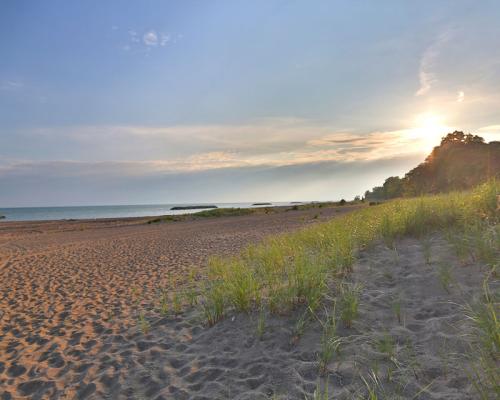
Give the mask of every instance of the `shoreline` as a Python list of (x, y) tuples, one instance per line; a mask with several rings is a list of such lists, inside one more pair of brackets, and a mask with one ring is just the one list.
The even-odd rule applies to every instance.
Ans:
[[(324, 202), (277, 202), (268, 204), (260, 203), (222, 203), (191, 205), (178, 204), (152, 205), (126, 205), (110, 206), (106, 205), (100, 206), (83, 206), (41, 207), (0, 207), (0, 222), (14, 222), (55, 221), (91, 220), (112, 219), (110, 220), (129, 218), (151, 218), (169, 215), (173, 216), (177, 216), (193, 214), (197, 212), (215, 209), (251, 209), (292, 207), (298, 205), (325, 204), (337, 204), (337, 202), (326, 201)], [(51, 212), (65, 210), (67, 215), (67, 211), (73, 211), (80, 210), (80, 215), (93, 210), (101, 210), (104, 209), (109, 209), (107, 215), (103, 216), (99, 215), (95, 217), (91, 216), (65, 216), (60, 218), (40, 218), (30, 219), (22, 217), (22, 220), (14, 214), (9, 216), (9, 212), (16, 212), (26, 210)], [(122, 208), (122, 215), (117, 215), (116, 208)], [(144, 212), (144, 215), (130, 215), (138, 212)]]
[[(198, 210), (192, 213), (151, 215), (142, 216), (107, 217), (101, 218), (82, 218), (33, 220), (10, 220), (5, 218), (0, 220), (0, 231), (5, 230), (15, 225), (39, 225), (62, 224), (68, 225), (75, 224), (116, 224), (116, 226), (141, 224), (156, 219), (164, 219), (160, 223), (182, 222), (223, 218), (229, 217), (233, 218), (253, 215), (272, 214), (276, 214), (290, 211), (291, 212), (319, 209), (318, 211), (332, 208), (349, 210), (353, 208), (360, 208), (368, 204), (347, 204), (343, 206), (336, 205), (332, 203), (303, 203), (299, 204), (268, 206), (263, 206), (244, 208), (238, 208), (234, 207)], [(253, 210), (246, 215), (229, 216), (229, 215), (200, 216), (196, 214), (206, 211), (239, 210)]]

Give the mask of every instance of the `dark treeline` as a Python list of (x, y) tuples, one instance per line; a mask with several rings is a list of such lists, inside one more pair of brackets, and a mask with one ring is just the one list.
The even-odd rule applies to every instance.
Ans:
[(417, 196), (423, 194), (468, 189), (494, 177), (500, 178), (500, 142), (494, 141), (486, 144), (482, 137), (470, 134), (465, 134), (459, 130), (442, 137), (440, 145), (435, 147), (425, 161), (407, 173), (403, 178), (395, 177), (388, 177), (382, 186), (375, 187), (370, 191), (365, 191), (365, 198), (369, 200), (380, 200), (406, 196)]

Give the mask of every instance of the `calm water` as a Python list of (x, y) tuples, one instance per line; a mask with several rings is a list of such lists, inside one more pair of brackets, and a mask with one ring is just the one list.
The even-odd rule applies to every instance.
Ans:
[[(105, 206), (86, 206), (64, 207), (33, 207), (11, 208), (0, 208), (0, 215), (6, 216), (6, 219), (1, 219), (0, 223), (4, 221), (59, 220), (66, 219), (86, 219), (109, 218), (135, 217), (146, 216), (183, 214), (200, 211), (202, 210), (192, 210), (172, 211), (171, 208), (177, 206), (200, 205), (208, 205), (208, 203), (195, 203), (191, 204), (172, 204), (150, 205), (127, 205)], [(210, 205), (215, 205), (220, 208), (227, 207), (235, 207), (246, 208), (253, 207), (251, 203), (210, 203)], [(291, 203), (273, 202), (273, 206), (288, 205)]]

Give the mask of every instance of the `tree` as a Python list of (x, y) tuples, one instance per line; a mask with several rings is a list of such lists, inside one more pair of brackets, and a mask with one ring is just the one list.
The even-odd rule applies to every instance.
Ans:
[(383, 185), (384, 197), (387, 199), (389, 199), (403, 196), (403, 184), (402, 179), (396, 176), (393, 177), (390, 177), (386, 179)]
[(387, 199), (402, 196), (415, 196), (427, 193), (436, 193), (454, 190), (461, 190), (473, 187), (493, 177), (500, 177), (500, 142), (494, 142), (486, 143), (483, 138), (477, 135), (467, 134), (461, 131), (455, 131), (443, 137), (439, 146), (434, 147), (431, 153), (426, 157), (425, 161), (405, 174), (404, 178), (392, 177), (387, 178), (382, 187), (375, 187), (370, 191), (365, 191), (365, 198), (374, 200)]

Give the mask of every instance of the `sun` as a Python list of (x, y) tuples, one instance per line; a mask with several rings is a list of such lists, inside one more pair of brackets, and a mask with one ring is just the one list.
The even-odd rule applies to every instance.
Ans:
[(428, 112), (427, 113), (420, 114), (415, 117), (415, 122), (417, 126), (426, 129), (434, 130), (445, 126), (444, 121), (444, 117), (440, 115)]
[(415, 141), (415, 145), (422, 151), (428, 154), (435, 146), (439, 145), (441, 138), (446, 135), (446, 133), (450, 131), (450, 127), (446, 124), (445, 117), (442, 115), (431, 112), (425, 112), (427, 113), (418, 114), (414, 119), (413, 128), (409, 131), (411, 132), (410, 137)]

